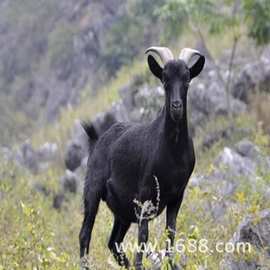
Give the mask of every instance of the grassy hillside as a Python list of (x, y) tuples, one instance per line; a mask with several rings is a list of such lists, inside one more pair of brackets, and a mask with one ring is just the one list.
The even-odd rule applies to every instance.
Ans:
[[(1, 165), (1, 171), (0, 196), (1, 200), (0, 215), (0, 229), (2, 233), (0, 237), (0, 269), (34, 269), (35, 265), (39, 265), (40, 269), (79, 269), (78, 248), (78, 234), (82, 219), (82, 209), (81, 194), (69, 195), (68, 199), (60, 213), (52, 208), (52, 197), (59, 187), (58, 180), (62, 174), (64, 169), (61, 164), (57, 164), (41, 174), (37, 176), (32, 175), (25, 170), (10, 162), (2, 160)], [(215, 194), (210, 191), (206, 193), (197, 187), (191, 186), (187, 190), (181, 213), (178, 218), (178, 232), (188, 238), (207, 238), (213, 244), (218, 241), (228, 241), (239, 223), (248, 213), (256, 213), (263, 209), (270, 207), (270, 203), (259, 194), (243, 178), (243, 181), (231, 199), (238, 205), (226, 214), (224, 224), (217, 224), (214, 218), (202, 208), (203, 203), (215, 199)], [(97, 112), (105, 110), (110, 104), (118, 98), (118, 89), (129, 82), (134, 75), (149, 76), (144, 60), (123, 69), (107, 86), (99, 90), (96, 97), (89, 96), (87, 87), (84, 92), (86, 100), (77, 108), (62, 111), (59, 123), (50, 125), (33, 135), (32, 140), (36, 146), (45, 141), (55, 141), (61, 146), (63, 151), (75, 119), (87, 119), (95, 116)], [(102, 202), (93, 234), (91, 257), (95, 269), (100, 270), (109, 269), (108, 259), (110, 255), (106, 246), (112, 225), (112, 215)], [(212, 170), (214, 157), (226, 146), (231, 146), (241, 138), (237, 134), (229, 140), (222, 140), (204, 153), (199, 150), (204, 134), (222, 127), (230, 126), (227, 118), (221, 118), (214, 122), (210, 121), (203, 131), (198, 133), (195, 139), (197, 154), (197, 164), (195, 174), (207, 174)], [(235, 120), (237, 127), (252, 128), (249, 139), (261, 147), (262, 151), (270, 151), (267, 147), (269, 139), (262, 131), (258, 132), (257, 119), (252, 114), (248, 115), (239, 115)], [(189, 254), (185, 270), (197, 270), (200, 265), (207, 264), (208, 269), (218, 269), (218, 265), (224, 254), (215, 253), (211, 254)], [(164, 214), (151, 224), (151, 239), (157, 234), (162, 244), (164, 223)], [(33, 183), (44, 183), (51, 192), (47, 197), (33, 190)], [(126, 238), (132, 242), (136, 241), (136, 229), (134, 225)], [(270, 183), (270, 175), (264, 175), (257, 184)]]
[[(80, 103), (75, 106), (69, 106), (60, 110), (59, 120), (50, 124), (42, 125), (34, 124), (34, 133), (28, 138), (36, 148), (46, 142), (56, 142), (60, 149), (61, 159), (38, 175), (33, 175), (26, 169), (19, 166), (14, 162), (5, 160), (1, 155), (0, 163), (0, 270), (42, 269), (79, 269), (79, 245), (78, 236), (82, 220), (82, 201), (81, 194), (67, 194), (68, 199), (60, 211), (53, 209), (52, 205), (53, 197), (59, 190), (59, 180), (65, 170), (63, 159), (67, 142), (71, 135), (71, 130), (76, 119), (85, 120), (94, 119), (97, 113), (107, 110), (113, 102), (119, 99), (118, 90), (131, 82), (134, 77), (139, 76), (150, 85), (157, 85), (159, 82), (151, 76), (148, 70), (144, 56), (144, 48), (135, 48), (134, 55), (138, 53), (136, 60), (126, 63), (121, 63), (122, 68), (93, 93), (92, 83), (88, 82), (80, 92)], [(226, 242), (230, 240), (240, 222), (249, 214), (257, 214), (263, 209), (270, 208), (270, 202), (259, 191), (270, 185), (270, 174), (259, 169), (256, 173), (256, 180), (253, 184), (244, 178), (239, 179), (239, 185), (234, 192), (224, 199), (233, 202), (224, 214), (222, 223), (216, 220), (209, 211), (205, 211), (205, 204), (213, 202), (219, 204), (220, 200), (216, 195), (215, 188), (211, 187), (206, 191), (195, 185), (189, 184), (178, 219), (177, 230), (177, 236), (189, 240), (208, 239), (211, 246), (220, 241)], [(206, 134), (221, 129), (229, 128), (231, 124), (227, 117), (219, 117), (214, 119), (209, 119), (208, 123), (198, 130), (194, 139), (197, 161), (194, 174), (208, 176), (215, 168), (214, 160), (225, 147), (233, 147), (243, 136), (235, 132), (228, 138), (220, 140), (209, 149), (202, 151), (201, 146)], [(97, 216), (93, 234), (90, 264), (93, 266), (91, 270), (113, 269), (110, 265), (111, 257), (109, 251), (106, 247), (112, 226), (112, 214), (103, 202)], [(237, 115), (234, 119), (235, 126), (240, 129), (248, 130), (247, 138), (259, 147), (261, 152), (270, 155), (270, 137), (261, 126), (257, 111), (261, 104), (257, 100), (245, 114)], [(213, 251), (205, 253), (185, 253), (180, 261), (185, 261), (185, 270), (201, 270), (200, 266), (204, 266), (208, 270), (214, 270), (219, 269), (219, 264), (225, 254)], [(206, 30), (205, 35), (210, 51), (216, 58), (231, 50), (233, 36), (231, 32), (218, 36), (211, 36)], [(150, 224), (150, 241), (158, 238), (163, 249), (164, 247), (165, 232), (164, 234), (165, 218), (163, 214)], [(180, 38), (176, 38), (170, 45), (176, 54), (181, 47), (195, 47), (197, 36), (187, 30)], [(23, 140), (28, 134), (32, 127), (27, 118), (21, 114), (18, 115), (7, 110), (8, 117), (4, 119), (13, 133), (18, 132), (17, 117), (21, 117), (20, 122), (30, 124), (25, 126), (26, 131)], [(239, 45), (243, 54), (250, 53), (254, 45), (243, 36)], [(136, 243), (136, 225), (129, 230), (126, 240), (132, 243)], [(38, 184), (44, 185), (49, 192), (46, 196), (35, 189)], [(248, 256), (251, 261), (255, 256), (258, 261), (263, 260), (261, 253), (254, 252)], [(51, 34), (52, 39), (58, 36), (57, 32)], [(114, 29), (118, 35), (122, 28), (118, 25), (120, 29)], [(18, 142), (13, 144), (14, 148), (20, 146)], [(128, 252), (129, 258), (133, 258), (134, 254)], [(112, 48), (120, 54), (125, 52)], [(265, 103), (264, 108), (268, 108), (265, 99), (262, 95)], [(5, 138), (9, 138), (10, 134), (6, 133)], [(166, 269), (166, 261), (162, 269)], [(8, 105), (9, 99), (4, 101)], [(12, 15), (16, 18), (16, 13)]]
[[(40, 269), (78, 269), (78, 234), (82, 219), (81, 195), (70, 195), (68, 201), (60, 212), (53, 210), (51, 205), (52, 193), (45, 197), (33, 190), (33, 183), (40, 182), (45, 184), (52, 192), (58, 190), (57, 179), (59, 179), (59, 168), (51, 168), (36, 179), (36, 177), (28, 173), (23, 169), (9, 162), (1, 161), (1, 174), (0, 192), (1, 199), (0, 216), (0, 229), (2, 233), (0, 237), (0, 269), (34, 269), (34, 265), (39, 265)], [(215, 194), (210, 191), (206, 193), (197, 187), (188, 187), (181, 212), (178, 218), (178, 225), (177, 230), (179, 234), (183, 233), (185, 237), (199, 239), (204, 238), (209, 239), (211, 245), (218, 241), (228, 241), (239, 223), (248, 213), (255, 213), (270, 207), (270, 202), (266, 200), (247, 182), (243, 178), (243, 181), (231, 199), (236, 203), (235, 207), (224, 216), (224, 223), (218, 224), (213, 217), (202, 208), (203, 202), (215, 200)], [(108, 263), (109, 251), (105, 248), (112, 225), (112, 215), (102, 202), (94, 230), (92, 244), (91, 258), (93, 258), (94, 269), (109, 269)], [(240, 139), (236, 137), (228, 141), (222, 141), (209, 150), (198, 156), (197, 161), (196, 173), (205, 174), (209, 173), (213, 166), (213, 158), (225, 145), (230, 146)], [(192, 270), (207, 263), (209, 269), (218, 269), (218, 264), (224, 254), (216, 253), (210, 254), (190, 254), (187, 260), (187, 265), (185, 269)], [(254, 127), (249, 139), (259, 145), (263, 151), (270, 151), (267, 148), (269, 137), (256, 131), (256, 122), (248, 116), (242, 115), (236, 121), (244, 127)], [(160, 240), (164, 239), (162, 232), (164, 225), (164, 214), (151, 224), (151, 237), (158, 235)], [(133, 242), (137, 240), (134, 226), (128, 234), (127, 239)], [(256, 184), (270, 183), (270, 175), (262, 175), (261, 179)], [(227, 125), (226, 120), (220, 119), (220, 125)], [(211, 131), (211, 122), (205, 129)], [(194, 139), (197, 143), (200, 138)]]

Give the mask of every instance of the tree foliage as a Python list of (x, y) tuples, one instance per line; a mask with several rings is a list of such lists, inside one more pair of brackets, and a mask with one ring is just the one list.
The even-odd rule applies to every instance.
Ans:
[(248, 31), (248, 36), (255, 40), (257, 44), (258, 45), (262, 45), (266, 44), (270, 42), (270, 1), (268, 0), (245, 0), (244, 3), (244, 8)]
[[(202, 27), (207, 28), (210, 34), (221, 34), (228, 30), (233, 31), (234, 35), (237, 36), (247, 33), (249, 37), (255, 40), (257, 45), (262, 45), (268, 43), (270, 40), (270, 1), (266, 0), (243, 0), (245, 1), (233, 0), (218, 1), (210, 0), (168, 0), (161, 8), (157, 9), (157, 13), (163, 21), (167, 22), (167, 34), (172, 37), (177, 36), (177, 34), (181, 34), (181, 31), (187, 27), (191, 28), (193, 30), (197, 30)], [(246, 30), (246, 33), (241, 33), (242, 29)]]

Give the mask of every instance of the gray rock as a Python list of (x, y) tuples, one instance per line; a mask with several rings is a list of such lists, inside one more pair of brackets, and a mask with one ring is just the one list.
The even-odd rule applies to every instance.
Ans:
[(263, 269), (264, 268), (260, 268), (260, 266), (255, 262), (254, 261), (250, 262), (245, 261), (241, 260), (237, 262), (230, 260), (223, 260), (220, 264), (220, 270), (260, 270), (268, 270), (267, 268)]
[(84, 156), (84, 152), (81, 144), (76, 141), (75, 142), (71, 142), (68, 144), (65, 156), (65, 165), (67, 169), (71, 171), (75, 171), (81, 164), (81, 162)]
[(63, 194), (65, 193), (59, 192), (61, 193), (57, 193), (55, 196), (54, 194), (53, 201), (53, 206), (52, 204), (53, 208), (54, 208), (58, 210), (60, 210), (62, 206), (66, 199), (65, 195)]
[(130, 117), (131, 121), (138, 122), (148, 122), (154, 119), (159, 110), (162, 108), (164, 101), (164, 91), (160, 86), (156, 87), (150, 87), (147, 85), (142, 85), (134, 95), (134, 107), (130, 114)]
[[(191, 121), (193, 125), (199, 124), (203, 117), (197, 117), (197, 113), (203, 115), (204, 120), (211, 116), (224, 115), (228, 114), (228, 108), (226, 100), (227, 100), (226, 93), (224, 89), (217, 81), (213, 81), (208, 87), (205, 83), (201, 82), (196, 83), (191, 85), (191, 89), (190, 89), (188, 97), (188, 101), (190, 105), (191, 117)], [(242, 102), (236, 99), (231, 96), (230, 98), (231, 104), (231, 110), (233, 114), (238, 115), (246, 110), (246, 105)]]
[(56, 144), (47, 142), (37, 149), (34, 149), (29, 141), (26, 141), (26, 142), (22, 144), (19, 150), (16, 154), (15, 156), (15, 160), (22, 166), (28, 169), (33, 173), (38, 173), (43, 170), (47, 169), (49, 165), (49, 163), (53, 162), (57, 157), (58, 153), (58, 148)]
[(246, 242), (250, 243), (258, 248), (265, 248), (265, 250), (269, 255), (270, 257), (270, 249), (269, 251), (270, 243), (270, 209), (267, 209), (262, 211), (258, 214), (259, 215), (247, 217), (239, 226), (236, 232), (233, 237), (233, 241), (234, 243), (241, 242)]
[(220, 264), (220, 268), (223, 270), (247, 270), (268, 269), (267, 264), (269, 267), (270, 257), (270, 249), (269, 251), (270, 243), (270, 209), (262, 210), (257, 216), (249, 216), (240, 224), (235, 233), (230, 241), (232, 243), (235, 245), (238, 243), (248, 243), (252, 245), (255, 250), (254, 251), (266, 256), (260, 256), (260, 261), (254, 261), (255, 259), (247, 261), (242, 258), (237, 259), (233, 255), (229, 254), (226, 255)]
[(232, 126), (219, 130), (217, 130), (211, 133), (206, 134), (206, 136), (203, 141), (202, 144), (202, 149), (205, 150), (211, 148), (214, 144), (220, 140), (225, 139), (226, 141), (229, 137), (230, 138), (234, 131), (234, 127)]
[(257, 88), (260, 90), (266, 91), (269, 89), (268, 87), (270, 83), (270, 64), (269, 59), (264, 59), (264, 58), (259, 61), (250, 63), (244, 66), (243, 70), (240, 73), (235, 83), (232, 88), (232, 93), (234, 97), (243, 101), (248, 104), (248, 101), (250, 94), (254, 92)]
[(56, 143), (53, 143), (47, 142), (41, 146), (37, 151), (37, 157), (40, 162), (46, 162), (55, 160), (57, 156), (58, 152), (58, 148)]
[(164, 91), (161, 86), (153, 87), (146, 84), (140, 82), (135, 85), (130, 85), (120, 90), (120, 94), (123, 99), (123, 104), (126, 110), (128, 116), (128, 120), (135, 122), (145, 122), (153, 120), (159, 110), (162, 108), (164, 100)]
[(230, 177), (242, 176), (249, 177), (255, 177), (256, 173), (256, 166), (254, 162), (247, 158), (242, 156), (232, 149), (225, 147), (223, 151), (220, 153), (215, 162), (216, 167), (220, 170), (224, 170)]
[(65, 164), (67, 169), (71, 171), (75, 171), (81, 164), (82, 161), (84, 157), (88, 155), (88, 148), (89, 150), (88, 140), (87, 136), (82, 126), (79, 121), (80, 120), (76, 120), (73, 128), (73, 132), (72, 139), (68, 142), (65, 154)]
[[(206, 150), (212, 147), (213, 145), (221, 140), (227, 140), (233, 137), (234, 136), (244, 137), (250, 134), (251, 132), (251, 130), (247, 128), (238, 128), (234, 126), (226, 126), (206, 134), (201, 146), (203, 150)], [(240, 151), (239, 154), (241, 154)]]
[(266, 173), (270, 171), (270, 166), (269, 157), (265, 156), (260, 150), (259, 147), (254, 144), (248, 140), (247, 139), (243, 139), (234, 146), (235, 150), (242, 156), (249, 159), (256, 164), (256, 169), (259, 169)]
[(243, 139), (235, 145), (235, 149), (241, 156), (246, 157), (251, 159), (255, 159), (261, 156), (261, 153), (258, 147), (251, 142), (247, 139)]
[(66, 170), (65, 175), (61, 177), (60, 181), (63, 192), (66, 193), (64, 192), (76, 193), (78, 189), (79, 181), (78, 176), (74, 173), (72, 171)]
[(21, 166), (25, 167), (34, 173), (37, 173), (39, 168), (38, 163), (36, 151), (34, 150), (32, 146), (29, 142), (26, 142), (22, 144), (19, 151), (16, 156), (16, 159)]

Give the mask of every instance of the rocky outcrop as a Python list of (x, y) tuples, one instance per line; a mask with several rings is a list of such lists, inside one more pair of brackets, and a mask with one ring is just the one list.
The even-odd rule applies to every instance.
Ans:
[(78, 167), (80, 167), (81, 163), (84, 158), (84, 157), (88, 155), (88, 139), (86, 134), (79, 120), (75, 120), (74, 126), (72, 130), (72, 137), (68, 143), (67, 142), (67, 146), (64, 159), (65, 159), (65, 165), (67, 169), (71, 171), (75, 171)]
[[(191, 123), (193, 127), (203, 124), (208, 117), (212, 116), (227, 115), (229, 108), (227, 102), (227, 94), (221, 84), (217, 81), (210, 81), (211, 83), (206, 84), (202, 82), (198, 81), (194, 83), (189, 91), (188, 97), (189, 101), (191, 117)], [(239, 100), (229, 96), (230, 101), (231, 111), (233, 115), (238, 115), (246, 110), (246, 105)]]
[(270, 77), (270, 59), (269, 48), (263, 53), (262, 58), (256, 61), (246, 64), (242, 69), (235, 82), (232, 88), (232, 93), (234, 97), (248, 103), (251, 94), (260, 91), (269, 91)]
[(60, 187), (58, 192), (53, 195), (53, 198), (52, 207), (60, 211), (62, 207), (65, 202), (68, 202), (70, 195), (75, 194), (76, 194), (81, 187), (81, 182), (79, 178), (78, 174), (68, 170), (66, 170), (65, 173), (60, 179), (59, 184), (60, 182)]
[(222, 219), (227, 210), (234, 204), (233, 195), (241, 183), (244, 181), (260, 194), (266, 198), (269, 194), (269, 188), (266, 183), (257, 185), (257, 181), (261, 176), (257, 174), (267, 175), (270, 171), (270, 166), (269, 157), (262, 153), (256, 145), (247, 139), (243, 139), (236, 144), (232, 148), (226, 147), (220, 152), (214, 160), (211, 171), (208, 175), (193, 175), (190, 180), (189, 185), (193, 186), (197, 186), (205, 192), (212, 192), (216, 199), (217, 200), (206, 201), (204, 206), (207, 211), (209, 211), (216, 220)]
[[(235, 233), (230, 241), (235, 247), (237, 243), (247, 243), (253, 246), (245, 251), (251, 253), (253, 248), (253, 258), (251, 254), (246, 260), (243, 255), (241, 259), (241, 254), (237, 257), (232, 254), (231, 255), (227, 254), (220, 264), (220, 270), (246, 270), (269, 269), (270, 257), (270, 249), (269, 251), (270, 243), (270, 209), (265, 209), (267, 210), (262, 211), (255, 216), (249, 216), (240, 224)], [(256, 257), (256, 252), (260, 252), (260, 258)]]
[(68, 192), (72, 193), (76, 193), (78, 191), (79, 181), (78, 176), (74, 173), (68, 170), (66, 170), (65, 175), (61, 177), (60, 181), (61, 185), (61, 188), (63, 192), (64, 193)]
[(51, 162), (55, 161), (57, 158), (59, 153), (58, 152), (58, 148), (56, 144), (47, 142), (37, 149), (34, 149), (30, 143), (31, 142), (25, 142), (20, 148), (18, 152), (13, 157), (21, 166), (28, 168), (31, 172), (36, 173), (40, 172), (39, 171), (47, 169)]

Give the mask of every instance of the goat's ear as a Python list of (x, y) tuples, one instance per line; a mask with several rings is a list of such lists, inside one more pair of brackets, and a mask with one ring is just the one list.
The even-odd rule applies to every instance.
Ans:
[(205, 63), (205, 57), (203, 55), (199, 55), (199, 57), (193, 64), (189, 69), (190, 71), (190, 79), (192, 79), (197, 76), (199, 75), (203, 68)]
[(162, 81), (162, 70), (163, 70), (162, 68), (155, 59), (152, 55), (148, 55), (148, 62), (149, 68), (151, 71), (153, 75), (154, 75)]

